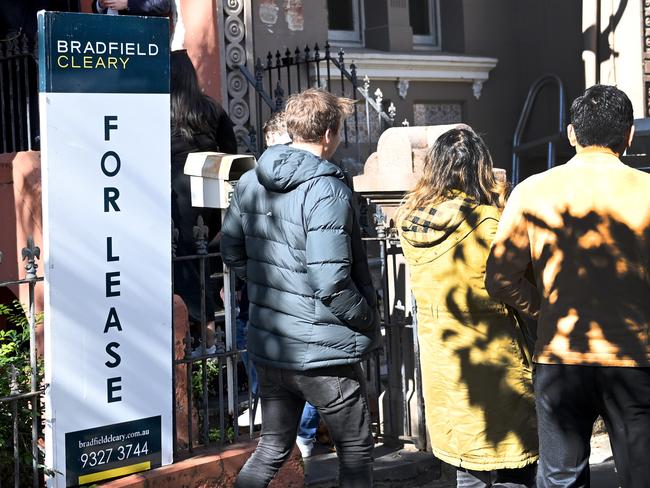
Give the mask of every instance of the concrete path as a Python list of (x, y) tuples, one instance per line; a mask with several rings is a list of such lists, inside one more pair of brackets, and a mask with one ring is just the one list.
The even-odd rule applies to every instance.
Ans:
[[(456, 488), (455, 469), (437, 460), (430, 454), (421, 452), (409, 445), (402, 448), (391, 448), (381, 445), (376, 448), (375, 457), (375, 488)], [(590, 459), (592, 488), (619, 488), (609, 440), (606, 433), (592, 437), (592, 451)], [(313, 456), (305, 461), (306, 488), (336, 488), (337, 456), (320, 446)]]

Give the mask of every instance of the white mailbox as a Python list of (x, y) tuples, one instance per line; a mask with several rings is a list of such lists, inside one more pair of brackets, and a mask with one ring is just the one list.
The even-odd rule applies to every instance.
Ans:
[(255, 157), (251, 155), (231, 154), (212, 152), (198, 152), (188, 154), (184, 168), (184, 173), (190, 176), (192, 206), (227, 209), (233, 189), (233, 183), (239, 179), (245, 172), (255, 167), (256, 163)]

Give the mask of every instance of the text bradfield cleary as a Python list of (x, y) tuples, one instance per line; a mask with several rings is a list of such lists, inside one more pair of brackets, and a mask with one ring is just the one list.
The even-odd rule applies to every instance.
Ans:
[(126, 69), (131, 56), (158, 56), (159, 49), (157, 45), (152, 43), (146, 44), (135, 42), (119, 42), (89, 41), (85, 42), (64, 40), (58, 40), (56, 45), (58, 55), (55, 61), (60, 69)]

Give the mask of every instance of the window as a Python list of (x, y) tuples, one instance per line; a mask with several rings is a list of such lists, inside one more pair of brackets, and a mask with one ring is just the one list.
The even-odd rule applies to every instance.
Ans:
[(413, 44), (416, 46), (439, 47), (439, 12), (437, 0), (409, 0), (409, 14), (410, 24), (413, 31)]
[(361, 10), (360, 0), (327, 0), (328, 19), (329, 39), (333, 41), (342, 41), (346, 43), (360, 43), (362, 39), (361, 34)]

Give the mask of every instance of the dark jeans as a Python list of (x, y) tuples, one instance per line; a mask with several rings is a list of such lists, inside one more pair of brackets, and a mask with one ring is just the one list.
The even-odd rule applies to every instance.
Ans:
[(480, 471), (457, 469), (457, 488), (486, 488), (490, 487), (497, 488), (535, 488), (536, 464), (532, 464), (523, 468), (515, 469), (502, 469), (491, 471)]
[(258, 366), (258, 370), (262, 415), (262, 435), (256, 450), (243, 467), (234, 486), (240, 488), (266, 487), (292, 451), (305, 400), (313, 405), (326, 423), (335, 443), (339, 464), (339, 486), (345, 488), (372, 487), (372, 455), (374, 444), (370, 428), (370, 417), (367, 403), (364, 377), (359, 364), (302, 371), (294, 371)]
[(537, 364), (534, 381), (538, 422), (540, 458), (537, 483), (539, 488), (578, 488), (590, 486), (589, 467), (590, 439), (594, 422), (599, 414), (603, 417), (608, 431), (621, 488), (650, 488), (650, 368), (606, 367), (590, 366)]

